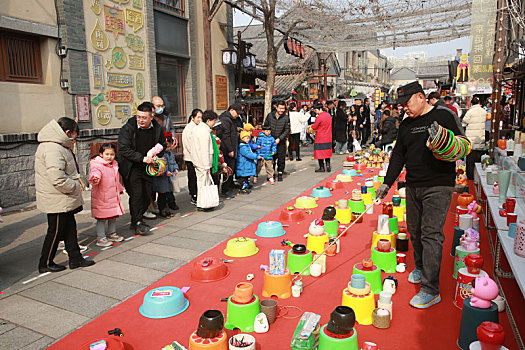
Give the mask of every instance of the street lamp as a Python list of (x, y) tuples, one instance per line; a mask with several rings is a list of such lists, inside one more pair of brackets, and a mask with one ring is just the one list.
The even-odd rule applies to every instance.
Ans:
[(232, 48), (222, 49), (222, 63), (225, 65), (236, 65), (238, 60), (238, 56), (236, 50)]
[(256, 66), (256, 55), (248, 51), (242, 61), (244, 67), (247, 68), (255, 68)]

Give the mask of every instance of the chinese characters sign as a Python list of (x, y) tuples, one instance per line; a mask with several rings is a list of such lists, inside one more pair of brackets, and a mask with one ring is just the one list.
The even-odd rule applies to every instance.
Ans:
[(472, 0), (471, 34), (470, 38), (471, 42), (469, 64), (470, 82), (476, 82), (478, 87), (489, 86), (493, 85), (492, 84), (494, 47), (496, 18), (497, 0)]
[(104, 15), (105, 31), (114, 32), (115, 40), (119, 34), (124, 35), (124, 20), (123, 11), (118, 9), (115, 7), (111, 7), (104, 5)]

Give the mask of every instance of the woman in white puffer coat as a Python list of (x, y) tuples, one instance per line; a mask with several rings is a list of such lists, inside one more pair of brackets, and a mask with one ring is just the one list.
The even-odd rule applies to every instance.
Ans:
[(467, 164), (466, 168), (467, 172), (467, 177), (473, 180), (474, 164), (481, 161), (481, 156), (484, 152), (485, 148), (485, 124), (487, 113), (485, 109), (481, 106), (479, 97), (474, 97), (471, 101), (471, 107), (466, 113), (463, 119), (463, 122), (466, 126), (465, 136), (470, 140), (472, 147), (472, 152), (467, 157)]

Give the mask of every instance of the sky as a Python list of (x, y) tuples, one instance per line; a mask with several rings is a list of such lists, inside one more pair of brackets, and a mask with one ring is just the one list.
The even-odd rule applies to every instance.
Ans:
[[(427, 53), (427, 57), (432, 57), (448, 55), (456, 55), (456, 49), (463, 49), (463, 53), (468, 53), (470, 48), (470, 37), (463, 37), (452, 41), (420, 46), (406, 47), (399, 47), (394, 50), (391, 48), (381, 49), (381, 53), (387, 56), (393, 56), (397, 58), (403, 58), (404, 54), (411, 52), (418, 52), (423, 51)], [(233, 22), (234, 26), (241, 26), (248, 25), (253, 18), (239, 11), (234, 9)], [(253, 20), (250, 24), (260, 24), (260, 21)]]

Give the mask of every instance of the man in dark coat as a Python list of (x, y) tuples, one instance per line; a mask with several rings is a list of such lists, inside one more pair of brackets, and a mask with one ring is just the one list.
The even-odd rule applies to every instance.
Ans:
[[(154, 120), (150, 103), (144, 103), (138, 106), (136, 116), (132, 117), (128, 121), (121, 129), (119, 133), (118, 144), (118, 157), (119, 171), (123, 178), (125, 187), (129, 197), (129, 204), (131, 219), (131, 226), (137, 234), (144, 235), (150, 235), (149, 226), (144, 223), (142, 219), (149, 205), (152, 189), (153, 178), (146, 173), (146, 169), (147, 165), (153, 162), (154, 158), (147, 156), (147, 152), (158, 143), (162, 145), (165, 150), (166, 144), (163, 127)], [(158, 155), (162, 156), (162, 152)]]
[(376, 147), (380, 147), (384, 145), (392, 143), (397, 137), (396, 118), (390, 115), (390, 110), (386, 109), (383, 112), (383, 120), (381, 124), (380, 122), (381, 128), (380, 126), (379, 132), (382, 136), (381, 140), (376, 143)]
[[(239, 137), (237, 126), (237, 120), (243, 112), (242, 106), (238, 103), (234, 103), (224, 112), (220, 115), (219, 119), (221, 123), (221, 141), (220, 148), (223, 153), (224, 159), (226, 163), (232, 170), (234, 174), (235, 172), (237, 151), (238, 147)], [(222, 183), (222, 196), (226, 199), (232, 199), (235, 195), (231, 189), (233, 182), (233, 177), (229, 176), (227, 180)]]
[(334, 130), (333, 135), (335, 138), (335, 153), (342, 154), (347, 151), (348, 122), (348, 117), (345, 110), (346, 108), (346, 102), (341, 100), (338, 104), (338, 107), (336, 111), (336, 115), (334, 119), (333, 126)]
[(283, 181), (283, 173), (285, 168), (286, 148), (286, 140), (290, 132), (290, 122), (288, 114), (286, 112), (286, 105), (284, 101), (278, 101), (276, 111), (269, 113), (265, 119), (264, 126), (271, 128), (271, 135), (275, 138), (277, 146), (277, 156), (273, 158), (274, 160), (274, 169), (277, 162), (277, 181)]

